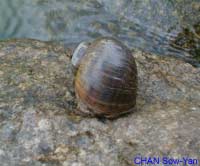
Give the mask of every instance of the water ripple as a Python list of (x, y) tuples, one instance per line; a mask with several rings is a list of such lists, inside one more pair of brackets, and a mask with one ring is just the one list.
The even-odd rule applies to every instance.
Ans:
[[(2, 28), (1, 29), (1, 33), (0, 31), (1, 35), (0, 36), (3, 36), (3, 38), (12, 37), (16, 35), (17, 36), (19, 29), (22, 23), (22, 20), (18, 15), (16, 6), (13, 6), (13, 2), (11, 0), (7, 1), (6, 0), (6, 4), (5, 1), (1, 1), (1, 4), (0, 4), (2, 8), (1, 13), (2, 20), (3, 19), (5, 19), (5, 20), (6, 21), (0, 24), (4, 27)], [(8, 18), (10, 19), (6, 19), (4, 18)]]
[[(194, 28), (200, 21), (200, 4), (199, 0), (187, 0), (183, 1), (173, 0), (116, 0), (115, 1), (109, 0), (39, 0), (0, 0), (0, 39), (9, 38), (33, 38), (43, 40), (51, 40), (60, 41), (65, 43), (76, 43), (81, 41), (95, 38), (101, 36), (114, 36), (119, 38), (132, 48), (136, 47), (148, 52), (152, 52), (163, 55), (173, 56), (189, 60), (188, 59), (200, 50), (199, 35)], [(188, 29), (190, 35), (189, 40), (185, 29)], [(194, 42), (191, 45), (190, 41)]]

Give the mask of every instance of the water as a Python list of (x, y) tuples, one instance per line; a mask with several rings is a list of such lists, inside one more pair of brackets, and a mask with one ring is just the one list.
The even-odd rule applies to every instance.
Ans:
[(190, 58), (192, 57), (200, 60), (200, 0), (28, 0), (0, 0), (0, 39), (15, 38), (30, 38), (48, 41), (57, 41), (65, 43), (77, 43), (81, 41), (95, 38), (101, 36), (114, 36), (121, 39), (123, 41), (131, 48), (138, 48), (145, 51), (163, 55), (180, 57), (198, 65), (200, 65)]

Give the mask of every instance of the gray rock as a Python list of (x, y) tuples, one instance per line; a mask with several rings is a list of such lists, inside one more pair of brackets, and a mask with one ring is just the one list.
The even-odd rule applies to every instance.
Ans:
[(128, 115), (112, 121), (107, 120), (103, 122), (95, 118), (86, 118), (73, 114), (77, 104), (74, 93), (73, 85), (74, 73), (70, 60), (70, 50), (61, 45), (57, 45), (53, 43), (47, 43), (34, 40), (9, 40), (4, 42), (0, 42), (0, 166), (21, 166), (25, 165), (40, 166), (109, 166), (123, 166), (134, 165), (134, 158), (139, 154), (144, 157), (161, 157), (166, 156), (175, 158), (179, 158), (187, 156), (200, 160), (200, 69), (192, 66), (182, 61), (148, 54), (138, 51), (133, 52), (138, 66), (139, 86), (137, 102), (137, 111)]

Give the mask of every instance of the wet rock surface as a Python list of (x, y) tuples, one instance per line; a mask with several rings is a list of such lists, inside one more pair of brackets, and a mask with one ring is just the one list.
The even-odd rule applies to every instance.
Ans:
[(144, 157), (155, 156), (161, 157), (166, 156), (176, 158), (187, 157), (200, 159), (200, 70), (182, 61), (171, 58), (166, 58), (144, 53), (139, 51), (133, 51), (138, 67), (139, 86), (137, 102), (137, 111), (128, 115), (112, 121), (107, 120), (103, 121), (95, 118), (83, 118), (73, 113), (77, 106), (73, 86), (74, 72), (70, 62), (70, 50), (60, 45), (32, 40), (8, 40), (10, 41), (0, 42), (0, 160), (1, 166), (21, 166), (25, 165), (40, 166), (92, 166), (96, 165), (123, 166), (133, 165), (135, 157), (139, 154)]

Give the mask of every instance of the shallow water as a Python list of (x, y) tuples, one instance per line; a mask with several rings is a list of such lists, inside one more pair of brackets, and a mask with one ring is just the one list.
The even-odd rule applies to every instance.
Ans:
[(77, 43), (83, 40), (87, 40), (101, 36), (114, 36), (121, 39), (123, 41), (131, 48), (138, 48), (148, 52), (153, 52), (162, 55), (181, 57), (188, 60), (187, 57), (195, 57), (200, 59), (200, 0), (66, 0), (33, 0), (29, 1), (25, 0), (0, 0), (0, 39), (15, 38), (33, 38), (48, 41), (50, 40), (63, 42), (67, 44), (70, 43)]

